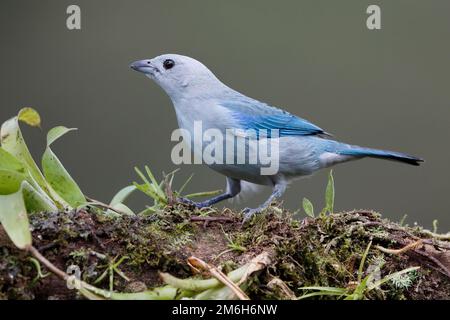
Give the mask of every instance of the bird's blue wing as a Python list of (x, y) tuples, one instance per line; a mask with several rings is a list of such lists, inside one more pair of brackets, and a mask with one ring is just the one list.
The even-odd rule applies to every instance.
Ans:
[(275, 129), (279, 129), (279, 136), (300, 136), (326, 134), (324, 130), (308, 121), (291, 114), (285, 111), (268, 105), (252, 99), (247, 99), (236, 99), (223, 101), (219, 104), (226, 108), (227, 108), (238, 122), (242, 128), (246, 130), (251, 129), (258, 131), (262, 129), (268, 130)]

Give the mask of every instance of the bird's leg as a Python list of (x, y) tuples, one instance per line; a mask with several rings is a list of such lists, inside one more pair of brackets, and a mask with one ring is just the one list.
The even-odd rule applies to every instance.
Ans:
[(224, 193), (210, 199), (200, 202), (196, 202), (186, 198), (179, 198), (178, 200), (183, 203), (195, 206), (195, 207), (200, 208), (208, 207), (219, 202), (234, 197), (230, 194), (228, 193)]
[(274, 200), (281, 197), (284, 193), (286, 189), (287, 185), (283, 182), (275, 184), (272, 194), (269, 197), (263, 204), (256, 208), (247, 208), (243, 210), (244, 216), (243, 223), (244, 223), (250, 220), (253, 216), (254, 215), (261, 212), (268, 207), (269, 207)]
[(207, 200), (200, 202), (195, 202), (189, 199), (185, 198), (179, 198), (178, 201), (191, 205), (192, 205), (198, 208), (202, 208), (211, 206), (221, 201), (232, 198), (237, 195), (241, 191), (241, 187), (240, 180), (233, 179), (227, 177), (227, 191), (224, 193)]

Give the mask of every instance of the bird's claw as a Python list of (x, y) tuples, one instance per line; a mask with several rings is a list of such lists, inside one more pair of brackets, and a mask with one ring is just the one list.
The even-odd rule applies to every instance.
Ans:
[(243, 220), (242, 224), (244, 224), (251, 220), (252, 217), (256, 214), (261, 212), (261, 209), (259, 208), (246, 208), (242, 211), (243, 215)]
[(179, 197), (178, 199), (177, 197), (177, 202), (185, 204), (190, 205), (196, 206), (196, 203), (193, 201), (187, 198)]

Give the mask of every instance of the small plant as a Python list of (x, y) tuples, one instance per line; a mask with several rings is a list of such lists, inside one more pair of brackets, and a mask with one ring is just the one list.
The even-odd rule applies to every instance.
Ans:
[(228, 245), (227, 245), (230, 251), (243, 252), (245, 252), (247, 249), (239, 243), (241, 242), (239, 241), (238, 241), (224, 231), (222, 226), (221, 225), (222, 231), (223, 233), (228, 242)]
[(33, 108), (24, 108), (19, 111), (18, 115), (8, 120), (1, 125), (0, 136), (0, 210), (5, 210), (7, 205), (9, 210), (24, 207), (28, 213), (32, 213), (41, 211), (54, 212), (64, 209), (75, 208), (86, 203), (86, 199), (80, 189), (51, 149), (51, 145), (66, 133), (75, 130), (60, 126), (51, 129), (47, 135), (47, 146), (42, 158), (42, 171), (31, 156), (20, 129), (19, 125), (20, 121), (34, 127), (39, 127), (41, 122), (39, 114)]
[(432, 223), (433, 227), (433, 231), (431, 232), (436, 233), (437, 233), (438, 229), (438, 220), (436, 219), (434, 219)]
[(408, 226), (404, 224), (406, 223), (405, 222), (408, 216), (407, 214), (404, 214), (400, 221), (399, 220), (399, 225), (402, 226)]
[(140, 184), (136, 182), (132, 182), (136, 189), (142, 192), (151, 198), (152, 198), (154, 202), (153, 206), (148, 208), (145, 212), (154, 212), (159, 209), (161, 209), (168, 204), (170, 198), (166, 195), (165, 188), (171, 188), (171, 184), (174, 173), (169, 174), (166, 178), (160, 182), (157, 181), (148, 166), (145, 166), (146, 175), (138, 168), (136, 166), (135, 170), (138, 175), (141, 179), (143, 183)]
[(333, 170), (330, 170), (328, 178), (328, 181), (325, 194), (325, 208), (322, 210), (321, 215), (326, 215), (327, 211), (330, 214), (334, 212), (335, 189), (334, 183)]
[(18, 115), (4, 122), (0, 130), (0, 222), (8, 235), (18, 248), (25, 249), (31, 247), (31, 236), (29, 232), (29, 225), (26, 213), (33, 213), (42, 211), (55, 212), (65, 209), (71, 209), (86, 203), (86, 199), (78, 186), (50, 148), (55, 141), (68, 132), (74, 130), (61, 126), (56, 127), (50, 130), (47, 135), (47, 146), (42, 158), (42, 172), (31, 156), (20, 129), (19, 125), (20, 121), (34, 127), (39, 127), (41, 122), (39, 114), (33, 108), (24, 108), (19, 111)]
[[(335, 189), (334, 183), (333, 170), (330, 170), (328, 177), (328, 181), (325, 194), (325, 206), (321, 212), (320, 211), (320, 216), (325, 216), (328, 212), (330, 215), (334, 211)], [(312, 218), (314, 218), (315, 217), (313, 204), (312, 204), (310, 200), (306, 198), (303, 198), (302, 205), (303, 209), (308, 216)]]
[[(135, 171), (141, 179), (142, 183), (133, 182), (134, 189), (142, 192), (148, 196), (153, 200), (153, 206), (149, 207), (140, 213), (145, 214), (153, 213), (164, 208), (167, 204), (176, 202), (177, 200), (192, 178), (192, 175), (187, 179), (178, 191), (173, 190), (173, 183), (175, 174), (179, 169), (175, 170), (164, 176), (164, 177), (159, 183), (156, 179), (154, 175), (148, 166), (145, 166), (145, 175), (140, 169), (135, 166)], [(219, 194), (223, 190), (215, 190), (213, 191), (201, 192), (183, 195), (183, 198), (191, 199), (191, 198), (211, 196)]]
[(403, 288), (406, 288), (410, 286), (415, 276), (411, 276), (411, 274), (416, 272), (420, 267), (411, 267), (391, 274), (386, 276), (380, 280), (376, 280), (384, 263), (384, 259), (380, 259), (377, 263), (379, 263), (367, 269), (368, 273), (364, 278), (364, 267), (372, 242), (369, 243), (362, 256), (360, 264), (357, 273), (357, 281), (351, 283), (345, 288), (313, 286), (300, 288), (301, 290), (314, 291), (303, 295), (298, 299), (304, 299), (319, 296), (335, 296), (339, 299), (350, 300), (360, 300), (365, 299), (367, 295), (371, 290), (379, 288), (384, 284), (391, 281), (395, 286), (399, 285)]
[(413, 271), (411, 272), (402, 274), (398, 274), (392, 277), (390, 280), (395, 288), (405, 290), (411, 287), (418, 275), (417, 271)]
[(108, 274), (109, 276), (109, 290), (112, 292), (114, 289), (114, 275), (116, 274), (129, 283), (130, 279), (119, 269), (120, 264), (125, 260), (129, 258), (127, 256), (123, 256), (117, 261), (116, 261), (118, 257), (114, 258), (105, 265), (100, 267), (105, 267), (104, 272), (94, 281), (94, 285), (100, 283)]
[(315, 217), (313, 205), (309, 199), (305, 198), (303, 198), (303, 203), (302, 201), (303, 208), (305, 212), (309, 217), (313, 218)]
[(38, 260), (32, 257), (29, 257), (28, 260), (32, 263), (36, 270), (37, 274), (35, 278), (32, 281), (33, 285), (35, 283), (40, 279), (46, 278), (46, 277), (50, 275), (50, 273), (42, 273), (41, 265), (40, 264)]

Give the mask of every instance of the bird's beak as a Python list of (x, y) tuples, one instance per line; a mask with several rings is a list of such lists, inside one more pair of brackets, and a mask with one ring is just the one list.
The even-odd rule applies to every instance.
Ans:
[(131, 68), (136, 71), (141, 72), (145, 74), (153, 74), (156, 68), (152, 65), (151, 60), (146, 59), (144, 60), (139, 60), (134, 62), (130, 64), (130, 68)]

